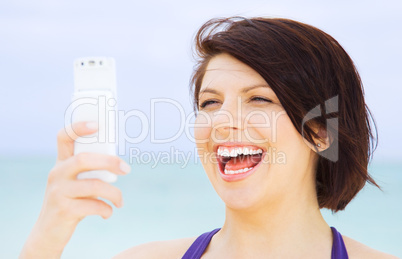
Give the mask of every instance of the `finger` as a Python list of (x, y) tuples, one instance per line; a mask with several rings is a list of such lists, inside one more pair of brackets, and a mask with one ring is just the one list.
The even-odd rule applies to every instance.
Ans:
[(116, 156), (99, 153), (94, 153), (81, 153), (73, 156), (67, 159), (61, 163), (56, 164), (55, 168), (51, 172), (49, 177), (52, 179), (59, 178), (72, 179), (76, 179), (77, 174), (81, 172), (89, 171), (94, 170), (106, 170), (119, 175), (124, 175), (130, 172), (131, 168), (126, 162), (120, 158)]
[(99, 197), (110, 201), (118, 208), (122, 207), (123, 203), (122, 194), (120, 189), (110, 184), (104, 182), (98, 179), (82, 179), (84, 180), (72, 181), (68, 181), (64, 186), (66, 193), (65, 195), (70, 198), (93, 198), (95, 199)]
[(83, 199), (74, 199), (71, 204), (73, 207), (77, 217), (82, 219), (83, 218), (90, 215), (98, 215), (105, 219), (109, 218), (112, 214), (113, 213), (113, 209), (110, 205), (103, 201), (96, 199), (85, 198)]
[(60, 160), (64, 160), (72, 156), (74, 152), (74, 142), (78, 137), (87, 135), (95, 133), (97, 130), (97, 122), (90, 121), (91, 122), (82, 121), (78, 122), (68, 125), (60, 130), (57, 135), (58, 156), (57, 159)]

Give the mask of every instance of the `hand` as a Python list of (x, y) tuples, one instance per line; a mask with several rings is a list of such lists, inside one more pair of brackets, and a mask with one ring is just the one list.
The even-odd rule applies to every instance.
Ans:
[(129, 172), (130, 166), (117, 156), (95, 153), (81, 153), (74, 156), (74, 140), (81, 136), (87, 135), (95, 133), (97, 129), (90, 126), (94, 123), (79, 122), (72, 125), (73, 132), (68, 135), (65, 129), (60, 130), (57, 137), (58, 147), (58, 157), (55, 165), (49, 174), (45, 194), (43, 205), (37, 221), (20, 255), (20, 258), (60, 258), (62, 251), (70, 239), (78, 223), (84, 218), (89, 215), (99, 215), (106, 220), (111, 216), (113, 211), (112, 207), (102, 200), (96, 199), (99, 197), (111, 201), (115, 206), (120, 208), (123, 204), (121, 191), (116, 187), (110, 184), (97, 179), (87, 179), (77, 180), (76, 177), (78, 173), (92, 170), (103, 169), (119, 175), (124, 175)]

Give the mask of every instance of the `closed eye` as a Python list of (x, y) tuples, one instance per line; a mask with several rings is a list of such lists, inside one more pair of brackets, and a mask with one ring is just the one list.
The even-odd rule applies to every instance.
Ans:
[(219, 103), (218, 102), (217, 100), (207, 100), (203, 102), (202, 102), (200, 106), (200, 108), (205, 108), (206, 106), (211, 105), (215, 103)]
[[(269, 99), (263, 97), (257, 96), (250, 98), (250, 101), (256, 102), (260, 102), (271, 103), (273, 102)], [(207, 107), (207, 106), (215, 104), (219, 102), (218, 100), (210, 99), (211, 100), (207, 100), (201, 103), (200, 107), (201, 109)]]
[(257, 96), (250, 98), (250, 101), (261, 102), (268, 102), (272, 103), (273, 102), (269, 99), (263, 97)]

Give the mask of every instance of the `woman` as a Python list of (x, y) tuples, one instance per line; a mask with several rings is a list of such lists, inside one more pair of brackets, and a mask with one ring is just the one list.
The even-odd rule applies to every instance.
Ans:
[[(125, 251), (115, 258), (243, 258), (349, 258), (396, 258), (365, 246), (339, 233), (325, 222), (319, 208), (328, 208), (335, 212), (344, 209), (367, 182), (379, 187), (366, 171), (371, 156), (373, 137), (370, 125), (370, 113), (364, 101), (361, 81), (350, 57), (332, 37), (314, 27), (291, 20), (259, 18), (228, 18), (210, 20), (201, 27), (196, 37), (196, 50), (200, 58), (192, 78), (195, 108), (197, 113), (195, 132), (200, 159), (214, 188), (226, 205), (226, 218), (223, 227), (197, 237), (144, 244)], [(94, 197), (100, 197), (110, 200), (118, 207), (122, 206), (122, 196), (118, 189), (109, 184), (94, 180), (76, 180), (76, 174), (91, 169), (106, 169), (117, 174), (126, 174), (130, 167), (118, 158), (99, 154), (80, 154), (73, 157), (73, 141), (61, 130), (58, 137), (58, 161), (49, 175), (45, 201), (39, 218), (21, 254), (21, 258), (59, 258), (79, 221), (88, 215), (94, 214), (109, 218), (113, 208)], [(97, 129), (83, 122), (73, 125), (78, 135), (92, 134)]]

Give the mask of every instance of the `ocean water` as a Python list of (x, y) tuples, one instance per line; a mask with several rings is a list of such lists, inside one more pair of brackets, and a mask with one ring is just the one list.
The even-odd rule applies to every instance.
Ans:
[[(105, 220), (98, 216), (89, 216), (80, 223), (64, 251), (62, 258), (94, 258), (98, 259), (109, 258), (126, 249), (138, 244), (153, 241), (195, 236), (223, 225), (224, 216), (224, 205), (211, 186), (200, 164), (191, 164), (182, 169), (180, 165), (158, 165), (155, 169), (148, 165), (133, 165), (132, 173), (126, 176), (121, 176), (115, 184), (122, 190), (124, 199), (124, 208), (115, 209), (111, 219)], [(329, 225), (337, 228), (340, 233), (376, 249), (402, 257), (402, 163), (394, 163), (375, 163), (370, 168), (370, 172), (383, 188), (384, 193), (368, 184), (348, 206), (346, 210), (333, 215), (327, 210), (321, 210)], [(54, 157), (34, 156), (30, 157), (0, 157), (0, 172), (2, 177), (0, 184), (1, 213), (0, 218), (0, 258), (17, 258), (20, 251), (39, 214), (45, 190), (47, 175), (55, 161)]]

